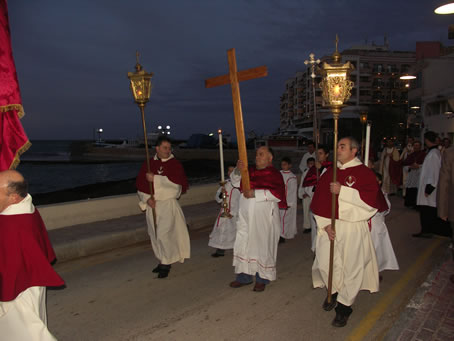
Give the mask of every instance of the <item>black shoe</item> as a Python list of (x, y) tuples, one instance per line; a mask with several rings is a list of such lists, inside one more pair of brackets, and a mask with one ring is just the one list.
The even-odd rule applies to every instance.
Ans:
[(154, 273), (159, 273), (160, 265), (162, 264), (158, 264), (152, 271)]
[(328, 298), (327, 296), (322, 306), (325, 311), (330, 311), (334, 308), (336, 307), (337, 301), (337, 293), (335, 293), (331, 295), (331, 301), (332, 302), (328, 303)]
[(156, 278), (160, 278), (160, 279), (168, 277), (169, 271), (170, 270), (165, 270), (167, 271), (161, 271), (158, 273), (158, 277)]
[(336, 316), (331, 324), (336, 327), (342, 327), (346, 326), (348, 319), (352, 312), (352, 308), (348, 306), (346, 306), (338, 302), (338, 306), (336, 308)]
[(224, 257), (224, 253), (220, 253), (216, 252), (210, 255), (215, 258), (220, 257)]
[(279, 240), (279, 244), (285, 243), (286, 239), (282, 237), (280, 237)]
[(168, 277), (169, 271), (170, 273), (171, 265), (165, 265), (161, 264), (159, 265), (158, 274), (158, 278), (164, 278)]
[(306, 234), (311, 233), (311, 229), (304, 229), (303, 232), (303, 234)]
[(432, 238), (432, 234), (428, 233), (419, 232), (421, 233), (413, 234), (412, 235), (413, 237), (422, 238)]

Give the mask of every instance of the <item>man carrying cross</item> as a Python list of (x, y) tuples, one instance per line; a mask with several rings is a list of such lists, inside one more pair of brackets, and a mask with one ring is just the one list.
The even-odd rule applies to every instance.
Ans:
[(239, 161), (235, 170), (231, 176), (232, 181), (237, 181), (241, 178), (241, 194), (236, 239), (234, 247), (234, 264), (237, 275), (236, 280), (230, 283), (231, 287), (237, 288), (252, 283), (252, 276), (256, 276), (256, 284), (253, 291), (263, 291), (267, 283), (276, 278), (276, 272), (275, 265), (280, 231), (279, 206), (286, 209), (285, 192), (285, 186), (280, 172), (272, 166), (273, 152), (269, 147), (260, 147), (256, 154), (256, 166), (250, 168), (251, 174), (249, 175), (241, 103), (239, 88), (239, 82), (260, 77), (267, 76), (267, 70), (265, 66), (237, 72), (235, 49), (228, 50), (229, 74), (206, 80), (205, 85), (208, 88), (227, 84), (231, 85), (237, 139), (238, 143)]
[[(251, 189), (246, 190), (242, 187), (242, 194), (240, 198), (236, 239), (234, 246), (234, 252), (233, 265), (235, 266), (236, 280), (230, 283), (231, 288), (238, 288), (252, 283), (254, 275), (256, 279), (254, 291), (262, 292), (270, 281), (276, 279), (276, 266), (277, 250), (280, 234), (280, 221), (279, 208), (287, 208), (285, 192), (285, 186), (281, 173), (272, 165), (273, 155), (273, 150), (267, 147), (260, 147), (256, 152), (255, 167), (249, 167)], [(239, 182), (241, 178), (240, 170), (245, 167), (244, 163), (240, 160), (231, 176), (233, 182)]]

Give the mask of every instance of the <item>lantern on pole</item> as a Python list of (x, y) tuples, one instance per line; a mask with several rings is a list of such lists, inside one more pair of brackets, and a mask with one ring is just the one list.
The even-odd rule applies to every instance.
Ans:
[[(146, 153), (147, 171), (150, 172), (150, 158), (148, 146), (147, 134), (145, 117), (144, 113), (144, 109), (146, 104), (150, 98), (152, 85), (151, 84), (151, 79), (154, 73), (148, 73), (144, 71), (139, 61), (139, 54), (140, 53), (136, 52), (136, 64), (135, 66), (136, 72), (128, 72), (128, 77), (130, 81), (130, 88), (132, 92), (134, 100), (137, 104), (141, 112), (142, 122), (143, 128), (145, 149)], [(155, 228), (155, 231), (157, 231), (156, 219), (156, 213), (153, 207), (153, 220)], [(149, 183), (151, 199), (154, 199), (153, 185)]]
[[(334, 126), (333, 164), (333, 182), (337, 182), (337, 154), (338, 132), (338, 119), (345, 102), (350, 98), (354, 83), (349, 79), (350, 73), (354, 70), (354, 66), (349, 62), (341, 63), (341, 56), (338, 50), (338, 37), (336, 34), (336, 50), (333, 56), (333, 63), (331, 64), (324, 62), (321, 68), (323, 79), (320, 84), (322, 90), (323, 106), (331, 108), (333, 116)], [(334, 247), (334, 241), (331, 241), (330, 248), (330, 262), (328, 282), (328, 294), (323, 307), (326, 310), (330, 310), (334, 307), (331, 296), (332, 289), (333, 269)], [(336, 195), (332, 193), (331, 212), (331, 227), (335, 232), (336, 204)]]

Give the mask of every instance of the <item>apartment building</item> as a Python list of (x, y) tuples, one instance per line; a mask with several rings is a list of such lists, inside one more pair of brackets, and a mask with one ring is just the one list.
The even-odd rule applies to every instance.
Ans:
[(417, 62), (411, 70), (411, 73), (417, 78), (410, 83), (409, 97), (411, 112), (409, 119), (409, 123), (410, 127), (417, 126), (422, 126), (421, 132), (421, 138), (425, 131), (431, 130), (437, 133), (442, 137), (449, 137), (453, 142), (454, 134), (454, 47), (445, 47), (439, 42), (418, 42), (416, 46)]
[[(415, 51), (391, 51), (385, 37), (384, 45), (368, 44), (352, 47), (341, 52), (343, 62), (350, 61), (356, 69), (351, 74), (351, 79), (354, 83), (351, 96), (341, 114), (342, 126), (346, 133), (360, 132), (361, 126), (359, 119), (359, 114), (374, 107), (398, 108), (406, 112), (409, 111), (408, 92), (408, 81), (400, 81), (400, 76), (407, 74), (414, 65), (416, 60)], [(282, 132), (288, 129), (298, 129), (301, 133), (313, 136), (314, 107), (316, 108), (320, 131), (320, 142), (329, 143), (332, 139), (332, 118), (329, 109), (322, 108), (322, 92), (318, 85), (322, 78), (316, 72), (315, 87), (312, 86), (311, 69), (307, 67), (305, 70), (297, 72), (294, 77), (288, 79), (285, 85), (285, 90), (280, 100), (280, 131)], [(320, 60), (330, 62), (331, 56), (325, 56)], [(313, 95), (315, 90), (315, 102)]]

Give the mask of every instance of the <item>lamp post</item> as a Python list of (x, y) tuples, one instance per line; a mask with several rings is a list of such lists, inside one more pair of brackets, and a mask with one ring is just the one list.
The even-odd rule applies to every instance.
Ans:
[(360, 113), (360, 118), (362, 135), (361, 146), (361, 155), (364, 163), (367, 167), (367, 162), (364, 158), (365, 154), (365, 148), (364, 150), (365, 144), (365, 135), (364, 128), (367, 122), (367, 119), (368, 113), (364, 111)]
[[(324, 62), (321, 68), (323, 79), (320, 84), (322, 90), (323, 106), (330, 107), (333, 114), (334, 127), (333, 166), (333, 182), (337, 182), (337, 154), (338, 132), (338, 119), (345, 101), (349, 99), (351, 95), (351, 90), (354, 84), (349, 78), (350, 73), (354, 70), (354, 66), (349, 62), (341, 64), (341, 56), (338, 50), (338, 37), (336, 34), (336, 50), (333, 56), (333, 63), (331, 64)], [(330, 258), (328, 282), (328, 294), (326, 302), (329, 304), (323, 307), (328, 311), (332, 300), (331, 295), (332, 289), (333, 269), (334, 247), (334, 241), (330, 242)], [(331, 227), (335, 232), (336, 208), (336, 196), (333, 192), (331, 206)]]
[(410, 81), (416, 79), (417, 77), (413, 75), (411, 75), (407, 73), (399, 77), (400, 81), (401, 80), (409, 81), (405, 84), (405, 86), (407, 90), (407, 113), (406, 122), (405, 139), (405, 143), (407, 143), (408, 137), (409, 127), (410, 109), (410, 100), (409, 96), (410, 86)]
[[(140, 53), (136, 52), (136, 64), (135, 66), (136, 72), (128, 72), (128, 77), (130, 81), (130, 87), (135, 101), (139, 107), (141, 114), (143, 128), (145, 148), (146, 153), (147, 171), (150, 172), (150, 158), (149, 154), (147, 134), (144, 110), (146, 104), (149, 100), (151, 93), (151, 79), (154, 73), (146, 73), (143, 69), (139, 62), (139, 54)], [(155, 208), (152, 208), (154, 227), (157, 232), (156, 215)], [(151, 183), (149, 184), (151, 199), (154, 199), (154, 194), (153, 187)]]

